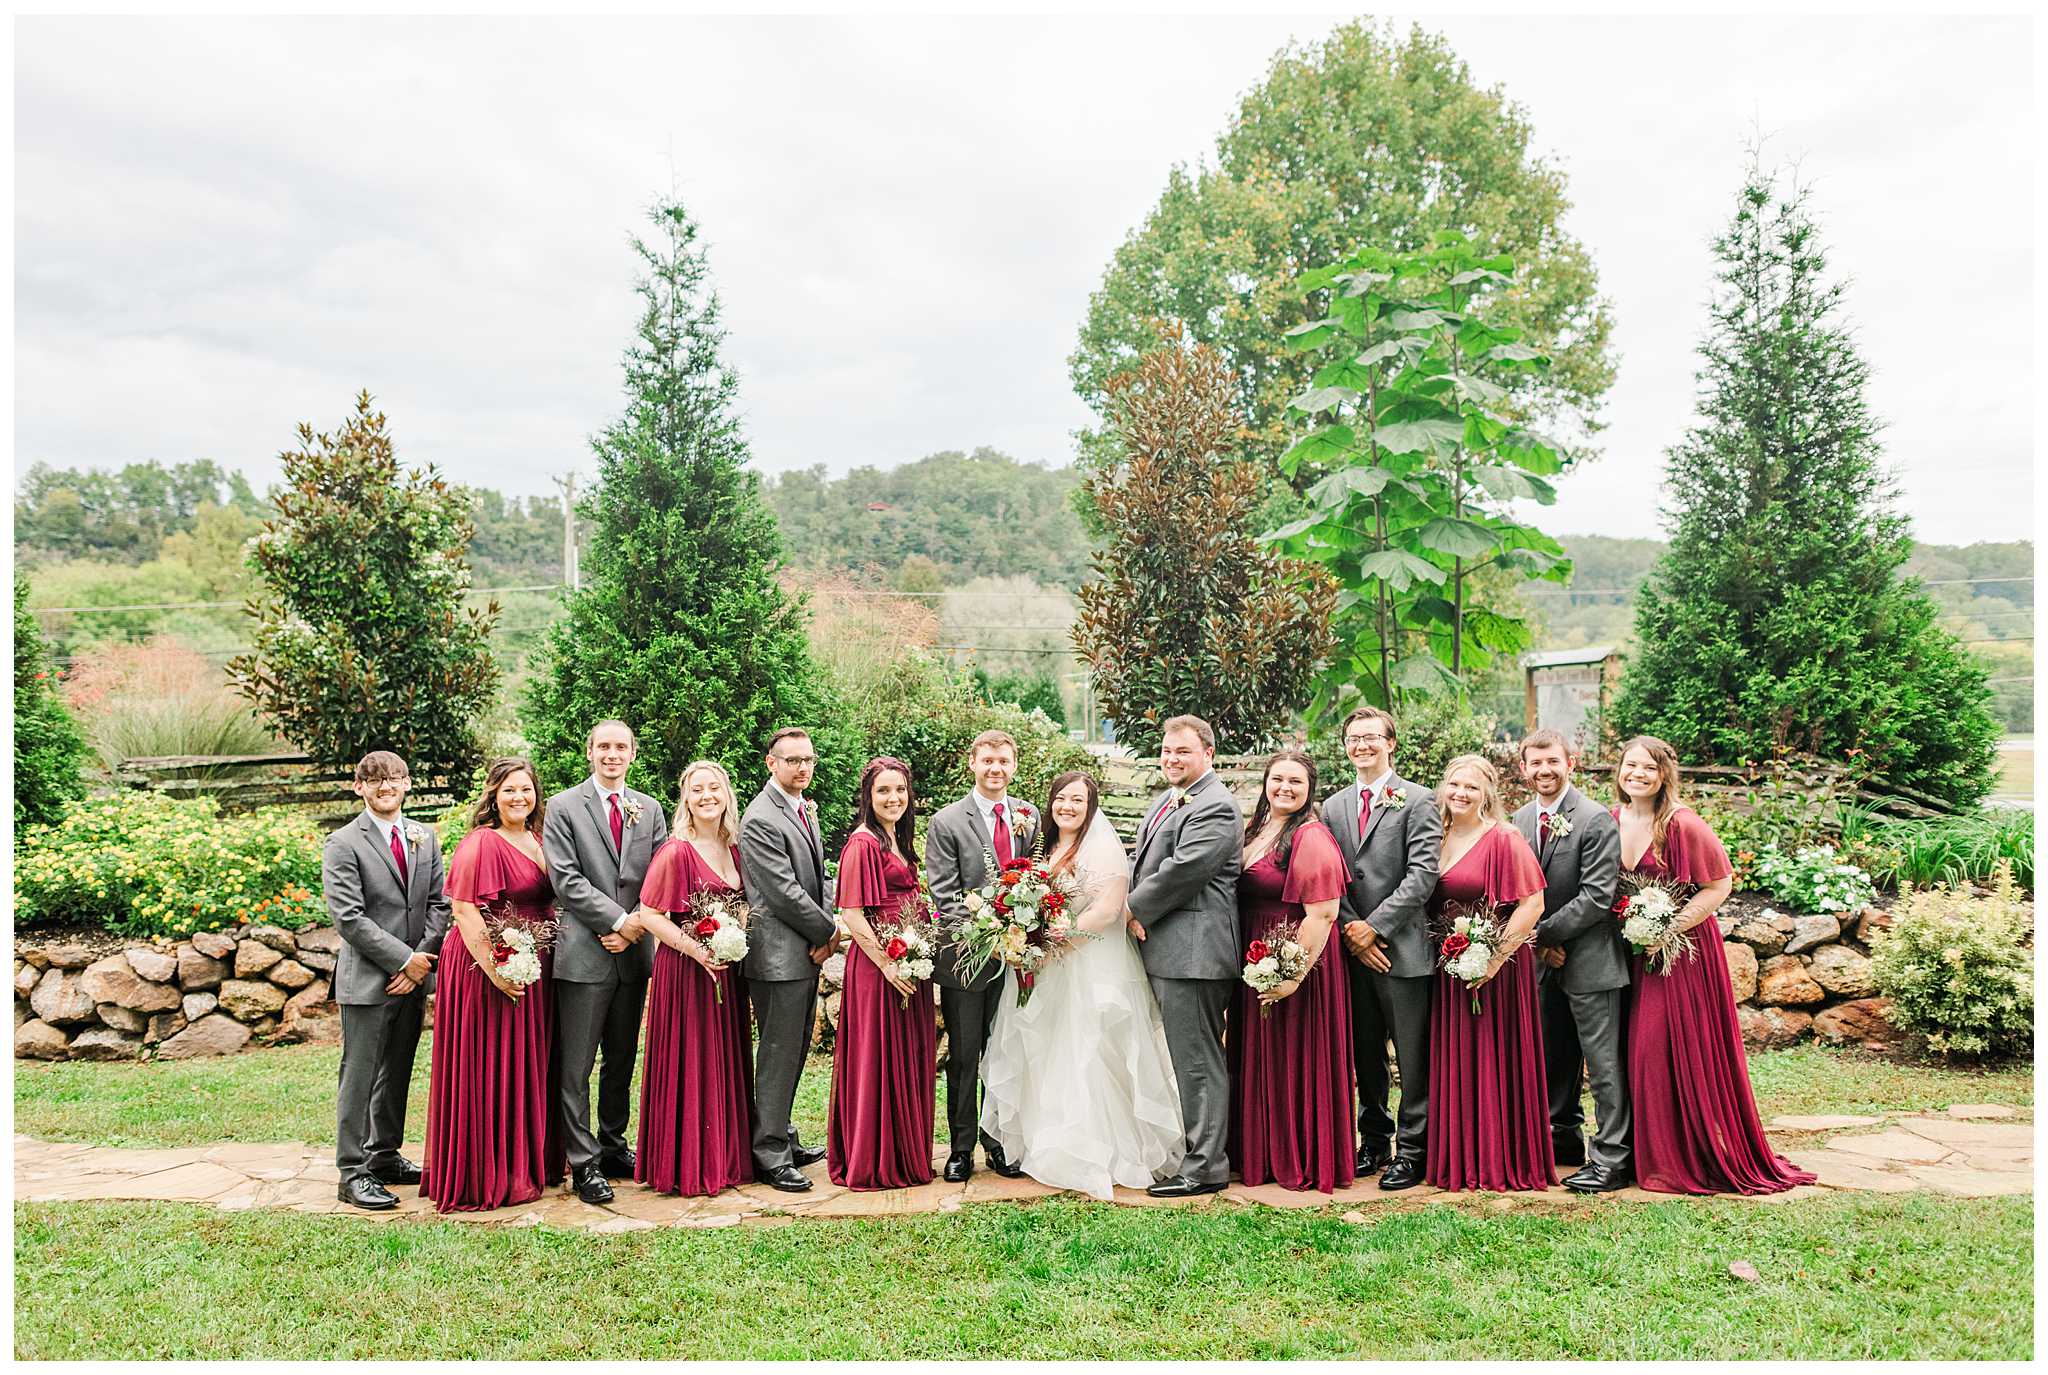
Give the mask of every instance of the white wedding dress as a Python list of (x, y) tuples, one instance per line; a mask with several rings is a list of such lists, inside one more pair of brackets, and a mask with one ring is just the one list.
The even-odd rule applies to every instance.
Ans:
[(1163, 1027), (1140, 957), (1121, 917), (1130, 882), (1130, 868), (1112, 825), (1098, 812), (1077, 856), (1076, 927), (1091, 935), (1040, 971), (1029, 1003), (1016, 1005), (1015, 971), (1007, 971), (982, 1068), (984, 1100), (980, 1126), (1000, 1143), (1007, 1158), (1040, 1182), (1110, 1200), (1114, 1184), (1140, 1189), (1179, 1167), (1185, 1147), (1179, 1097)]

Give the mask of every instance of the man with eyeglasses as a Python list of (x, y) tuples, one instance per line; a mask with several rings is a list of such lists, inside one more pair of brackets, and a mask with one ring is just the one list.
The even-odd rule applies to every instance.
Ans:
[[(1426, 905), (1437, 884), (1442, 827), (1434, 790), (1395, 774), (1396, 725), (1391, 713), (1368, 705), (1355, 710), (1344, 720), (1344, 748), (1356, 771), (1356, 782), (1325, 800), (1322, 817), (1337, 838), (1353, 876), (1338, 912), (1351, 986), (1354, 1056), (1360, 1095), (1358, 1173), (1360, 1179), (1383, 1170), (1382, 1190), (1405, 1189), (1421, 1181), (1426, 1147), (1429, 1023), (1437, 963), (1427, 929)], [(1398, 1121), (1387, 1111), (1390, 1080), (1385, 1046), (1391, 1036), (1401, 1086)]]
[(431, 828), (405, 820), (401, 811), (411, 783), (406, 762), (389, 751), (373, 751), (358, 761), (352, 787), (366, 807), (356, 820), (334, 831), (323, 847), (322, 880), (324, 902), (341, 941), (333, 984), (343, 1035), (337, 1102), (337, 1161), (339, 1201), (365, 1210), (387, 1210), (398, 1204), (388, 1185), (418, 1185), (421, 1167), (400, 1154), (409, 1090), (433, 968), (450, 919), (441, 852)]
[(746, 897), (753, 913), (749, 951), (742, 964), (758, 1032), (755, 1068), (756, 1119), (752, 1147), (757, 1178), (781, 1191), (800, 1192), (814, 1187), (802, 1169), (825, 1158), (825, 1148), (802, 1146), (790, 1121), (795, 1094), (811, 1040), (820, 966), (840, 944), (826, 891), (825, 856), (815, 805), (804, 797), (818, 759), (807, 731), (787, 727), (771, 737), (765, 760), (770, 778), (742, 815), (739, 850)]

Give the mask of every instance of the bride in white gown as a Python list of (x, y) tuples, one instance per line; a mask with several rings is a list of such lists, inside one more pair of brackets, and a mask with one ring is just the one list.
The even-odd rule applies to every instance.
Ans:
[(1056, 779), (1047, 813), (1047, 861), (1056, 871), (1072, 868), (1081, 889), (1074, 900), (1075, 925), (1088, 937), (1039, 970), (1029, 1003), (1016, 1006), (1014, 970), (1007, 973), (982, 1068), (984, 1101), (980, 1127), (999, 1141), (1006, 1156), (1039, 1182), (1109, 1200), (1115, 1184), (1142, 1189), (1178, 1167), (1185, 1147), (1180, 1102), (1158, 1009), (1122, 912), (1130, 883), (1130, 867), (1112, 824), (1098, 811), (1096, 783), (1078, 771)]

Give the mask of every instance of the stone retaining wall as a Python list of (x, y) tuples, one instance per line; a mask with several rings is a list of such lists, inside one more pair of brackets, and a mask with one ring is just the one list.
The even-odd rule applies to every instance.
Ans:
[(1781, 1047), (1809, 1039), (1883, 1049), (1903, 1038), (1887, 1017), (1889, 1000), (1879, 996), (1870, 971), (1869, 940), (1873, 932), (1890, 927), (1890, 913), (1870, 906), (1857, 915), (1790, 915), (1773, 912), (1720, 914), (1723, 945), (1744, 1039), (1752, 1047)]
[(78, 941), (17, 941), (14, 964), (16, 1058), (113, 1060), (176, 1059), (236, 1053), (255, 1038), (267, 1044), (339, 1041), (340, 1021), (330, 988), (341, 939), (331, 926), (290, 932), (274, 926), (254, 926), (231, 932), (202, 933), (179, 943), (134, 941), (107, 954)]

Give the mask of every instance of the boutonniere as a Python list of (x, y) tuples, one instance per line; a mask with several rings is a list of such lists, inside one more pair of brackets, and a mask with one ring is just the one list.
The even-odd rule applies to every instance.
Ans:
[(1409, 804), (1405, 792), (1397, 791), (1392, 784), (1388, 784), (1377, 801), (1375, 805), (1396, 811), (1404, 809)]
[(1572, 830), (1572, 824), (1568, 817), (1560, 813), (1553, 813), (1550, 819), (1549, 828), (1549, 835), (1552, 840), (1560, 839), (1569, 836)]
[(1190, 804), (1190, 795), (1186, 792), (1182, 792), (1178, 797), (1174, 799), (1169, 810), (1178, 810), (1187, 806)]
[(406, 822), (406, 838), (409, 846), (416, 848), (424, 844), (426, 839), (426, 834), (423, 828), (416, 823)]
[(644, 809), (642, 803), (629, 797), (623, 800), (624, 826), (629, 829), (640, 820)]

